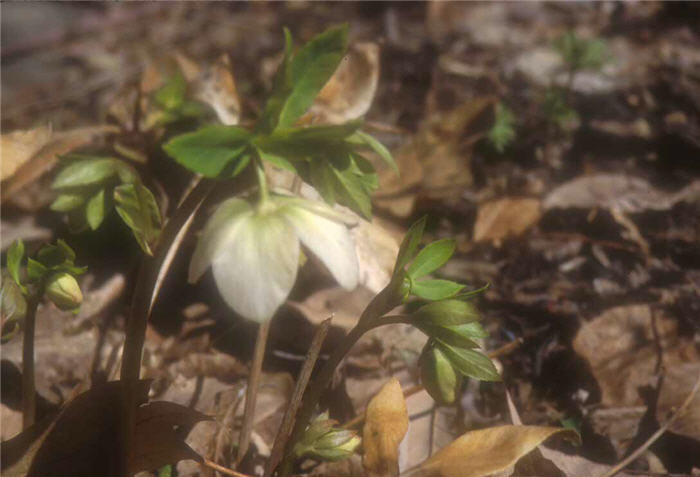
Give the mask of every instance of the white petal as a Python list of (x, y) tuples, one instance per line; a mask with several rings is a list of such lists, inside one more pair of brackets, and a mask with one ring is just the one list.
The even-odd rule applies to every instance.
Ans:
[(256, 214), (244, 217), (231, 235), (227, 239), (226, 243), (214, 256), (212, 266), (217, 286), (227, 304), (241, 316), (259, 322), (265, 322), (271, 318), (279, 307), (286, 299), (295, 281), (298, 267), (300, 245), (294, 231), (278, 213), (260, 215)]
[(196, 282), (203, 274), (211, 263), (219, 248), (226, 242), (226, 238), (233, 233), (239, 223), (241, 218), (252, 213), (252, 208), (246, 201), (237, 198), (233, 198), (222, 202), (209, 219), (199, 239), (190, 263), (188, 277), (190, 283)]
[[(308, 207), (304, 207), (289, 205), (280, 210), (289, 221), (302, 243), (321, 260), (341, 286), (346, 289), (351, 290), (357, 286), (358, 278), (358, 261), (353, 240), (346, 226), (324, 216), (311, 212)], [(317, 203), (313, 206), (319, 208), (321, 204), (329, 209), (325, 204)]]

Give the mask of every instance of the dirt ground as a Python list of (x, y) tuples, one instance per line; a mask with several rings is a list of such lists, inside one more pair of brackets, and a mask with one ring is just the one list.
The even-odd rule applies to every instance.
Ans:
[[(2, 131), (70, 131), (120, 122), (114, 107), (150, 66), (170, 63), (177, 52), (204, 69), (227, 57), (240, 95), (242, 123), (259, 116), (282, 46), (284, 25), (300, 43), (335, 23), (349, 22), (352, 46), (362, 60), (351, 64), (340, 95), (350, 101), (365, 94), (370, 75), (378, 74), (377, 90), (369, 92), (366, 127), (393, 152), (402, 175), (379, 169), (380, 187), (373, 200), (375, 219), (355, 231), (364, 284), (353, 293), (341, 290), (321, 267), (305, 264), (287, 304), (273, 318), (255, 420), (251, 473), (258, 472), (271, 446), (316, 326), (330, 314), (336, 315), (320, 359), (338, 344), (369, 300), (387, 281), (402, 235), (416, 218), (428, 215), (428, 238), (456, 237), (459, 251), (441, 272), (442, 277), (489, 288), (477, 302), (490, 336), (483, 344), (486, 350), (502, 350), (496, 360), (504, 381), (497, 383), (466, 382), (456, 406), (436, 406), (424, 390), (406, 398), (411, 422), (399, 463), (404, 472), (466, 431), (513, 423), (506, 397), (508, 393), (524, 424), (574, 427), (581, 435), (581, 446), (555, 441), (556, 450), (599, 464), (614, 465), (655, 433), (689, 395), (700, 372), (700, 3), (620, 2), (575, 3), (301, 2), (268, 3), (2, 3)], [(62, 237), (78, 252), (78, 262), (90, 268), (82, 283), (87, 299), (79, 314), (64, 313), (48, 305), (39, 308), (36, 351), (39, 416), (49, 414), (86, 385), (115, 379), (140, 255), (139, 248), (114, 212), (97, 231), (72, 234), (64, 216), (50, 210), (55, 161), (45, 157), (6, 175), (10, 154), (3, 142), (2, 251), (19, 237), (31, 248)], [(187, 267), (196, 239), (188, 236), (167, 277), (147, 331), (143, 375), (154, 380), (149, 398), (176, 402), (217, 417), (218, 422), (198, 423), (187, 440), (196, 451), (224, 465), (231, 465), (232, 423), (237, 424), (257, 327), (233, 315), (217, 293), (210, 275), (196, 285), (187, 284)], [(404, 325), (392, 325), (366, 336), (353, 350), (324, 401), (338, 422), (353, 420), (391, 375), (407, 390), (418, 383), (417, 359), (426, 337)], [(700, 397), (696, 395), (689, 409), (628, 468), (629, 475), (698, 475), (700, 467)], [(2, 345), (2, 440), (21, 431), (20, 400), (21, 338)], [(187, 187), (189, 174), (160, 151), (148, 151), (142, 172), (154, 180), (162, 209), (171, 211)], [(571, 73), (554, 45), (566, 32), (605, 42), (605, 63)], [(362, 476), (359, 460), (334, 466), (309, 464), (299, 471), (319, 476)], [(490, 138), (501, 107), (510, 110), (513, 138), (500, 150)], [(178, 476), (214, 475), (190, 460), (177, 465)], [(550, 92), (559, 91), (565, 106), (558, 116), (546, 107)], [(535, 475), (598, 476), (590, 467), (580, 473), (560, 468)], [(221, 196), (210, 198), (192, 227), (197, 231)]]

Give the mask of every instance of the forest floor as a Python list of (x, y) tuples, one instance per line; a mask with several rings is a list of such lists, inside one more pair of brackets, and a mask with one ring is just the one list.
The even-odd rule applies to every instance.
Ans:
[[(371, 101), (365, 124), (393, 153), (402, 174), (379, 170), (380, 187), (373, 201), (375, 219), (355, 230), (363, 285), (352, 293), (338, 288), (323, 270), (309, 262), (302, 270), (289, 301), (273, 319), (255, 420), (254, 446), (260, 463), (269, 451), (316, 325), (333, 313), (333, 328), (322, 350), (321, 360), (355, 322), (361, 310), (388, 280), (401, 237), (416, 218), (428, 215), (427, 238), (456, 237), (458, 252), (440, 273), (475, 287), (491, 285), (477, 302), (490, 336), (483, 344), (488, 351), (504, 348), (496, 360), (504, 378), (500, 383), (467, 382), (456, 406), (436, 407), (424, 390), (407, 397), (411, 425), (402, 450), (401, 469), (411, 468), (464, 432), (513, 422), (506, 395), (510, 395), (524, 424), (574, 427), (581, 434), (581, 446), (556, 443), (558, 450), (601, 464), (615, 464), (646, 441), (688, 396), (700, 374), (700, 12), (699, 4), (678, 2), (558, 3), (355, 3), (289, 2), (285, 3), (15, 3), (2, 5), (2, 131), (26, 131), (28, 143), (45, 141), (53, 134), (120, 122), (123, 93), (141, 81), (148, 65), (167, 65), (177, 53), (206, 69), (228, 57), (245, 122), (258, 116), (281, 51), (284, 25), (302, 42), (333, 24), (348, 22), (355, 59), (331, 102)], [(43, 157), (13, 166), (3, 141), (2, 251), (17, 237), (31, 246), (63, 237), (79, 253), (77, 262), (90, 268), (82, 283), (87, 297), (79, 315), (63, 313), (48, 305), (39, 310), (36, 351), (40, 416), (57, 409), (83, 385), (115, 379), (140, 253), (137, 244), (113, 213), (97, 231), (72, 234), (62, 215), (47, 209), (55, 195), (50, 186), (56, 161)], [(229, 421), (242, 413), (241, 402), (257, 328), (232, 314), (215, 290), (211, 276), (194, 286), (187, 284), (186, 269), (196, 239), (187, 238), (166, 280), (148, 328), (143, 375), (154, 380), (150, 398), (176, 402)], [(326, 400), (332, 417), (343, 423), (355, 418), (391, 375), (407, 390), (418, 383), (416, 361), (426, 338), (404, 325), (391, 325), (364, 338), (353, 350)], [(700, 466), (700, 395), (689, 408), (630, 468), (631, 475), (696, 475)], [(21, 431), (20, 399), (21, 339), (2, 345), (2, 440)], [(186, 172), (162, 153), (142, 167), (156, 184), (162, 208), (176, 204), (188, 184)], [(572, 73), (555, 44), (568, 31), (584, 39), (604, 40), (604, 63)], [(209, 421), (196, 425), (187, 442), (200, 453), (229, 466), (231, 436)], [(362, 475), (352, 463), (305, 468), (314, 475)], [(177, 466), (178, 476), (208, 475), (190, 460)], [(579, 475), (562, 469), (547, 475)], [(368, 78), (379, 74), (375, 92)]]

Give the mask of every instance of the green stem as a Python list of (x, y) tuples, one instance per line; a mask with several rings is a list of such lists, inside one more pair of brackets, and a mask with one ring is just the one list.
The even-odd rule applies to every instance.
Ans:
[(268, 188), (267, 179), (262, 161), (258, 160), (258, 163), (256, 167), (257, 178), (259, 186), (259, 192), (260, 206), (262, 206), (268, 201), (269, 197), (269, 193)]
[(36, 417), (36, 400), (35, 377), (34, 344), (35, 335), (36, 315), (40, 298), (43, 294), (44, 285), (42, 284), (37, 292), (28, 299), (27, 313), (24, 322), (23, 346), (22, 351), (22, 418), (23, 430), (34, 424)]

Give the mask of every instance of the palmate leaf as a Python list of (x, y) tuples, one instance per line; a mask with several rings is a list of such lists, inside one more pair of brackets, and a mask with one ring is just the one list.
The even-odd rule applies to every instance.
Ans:
[(347, 25), (331, 28), (311, 40), (292, 56), (291, 51), (292, 47), (289, 32), (285, 29), (285, 59), (278, 72), (273, 93), (266, 105), (260, 125), (262, 131), (269, 133), (277, 129), (283, 129), (291, 126), (308, 110), (314, 99), (336, 70), (346, 52), (348, 31)]
[(244, 129), (236, 126), (212, 125), (201, 128), (195, 132), (179, 135), (172, 139), (163, 146), (164, 150), (179, 163), (190, 170), (208, 177), (216, 177), (229, 168), (233, 171), (232, 175), (241, 171), (243, 167), (238, 167), (242, 163), (246, 163), (251, 159), (246, 152), (251, 133)]
[(372, 150), (390, 167), (397, 173), (399, 172), (398, 167), (391, 154), (387, 148), (382, 143), (372, 136), (362, 131), (358, 131), (346, 139), (347, 143), (357, 146), (365, 146)]
[(154, 197), (148, 188), (139, 183), (134, 184), (124, 184), (114, 189), (115, 208), (122, 219), (131, 229), (142, 250), (149, 255), (153, 254), (152, 248), (160, 235), (162, 225), (160, 212)]
[(68, 212), (77, 208), (84, 204), (86, 199), (84, 195), (80, 193), (67, 192), (59, 195), (53, 202), (50, 206), (50, 209), (56, 212)]

